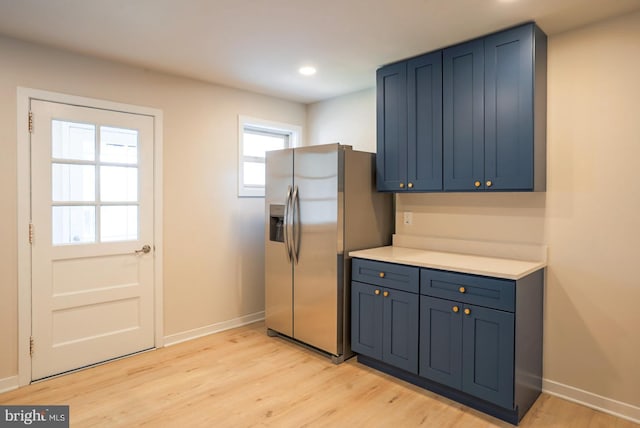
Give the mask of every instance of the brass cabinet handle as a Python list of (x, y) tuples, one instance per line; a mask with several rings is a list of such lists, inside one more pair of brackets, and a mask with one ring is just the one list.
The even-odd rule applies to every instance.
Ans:
[(491, 187), (493, 183), (491, 182), (493, 181), (490, 180), (486, 181), (486, 185), (487, 187)]
[(404, 188), (405, 186), (406, 185), (402, 182), (400, 182), (399, 186), (400, 188)]
[(464, 293), (466, 292), (466, 288), (462, 286), (460, 288), (459, 286), (459, 291), (460, 293)]
[(458, 306), (454, 306), (453, 305), (452, 310), (454, 313), (458, 313), (459, 312), (459, 308)]
[(384, 278), (385, 277), (385, 273), (384, 272), (380, 272), (379, 275), (380, 278)]
[(384, 297), (388, 297), (389, 296), (389, 292), (388, 291), (384, 291), (383, 294)]
[(374, 292), (375, 295), (379, 295), (380, 294), (380, 290), (376, 289)]
[(464, 311), (464, 312), (466, 315), (470, 315), (471, 311), (469, 308), (465, 308)]
[(474, 184), (475, 187), (478, 188), (481, 186), (481, 182), (479, 181), (475, 181)]
[(409, 182), (408, 184), (408, 188), (413, 188), (414, 184), (413, 186), (413, 183)]

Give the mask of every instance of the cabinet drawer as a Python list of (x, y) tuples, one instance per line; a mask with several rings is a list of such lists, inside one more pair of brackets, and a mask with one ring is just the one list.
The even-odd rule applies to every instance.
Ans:
[(352, 280), (377, 285), (408, 292), (419, 293), (419, 275), (420, 269), (416, 267), (407, 266), (390, 263), (359, 259), (352, 259)]
[(515, 308), (515, 282), (511, 280), (493, 278), (450, 272), (422, 269), (420, 276), (420, 293), (429, 296), (444, 298), (465, 303), (513, 312)]

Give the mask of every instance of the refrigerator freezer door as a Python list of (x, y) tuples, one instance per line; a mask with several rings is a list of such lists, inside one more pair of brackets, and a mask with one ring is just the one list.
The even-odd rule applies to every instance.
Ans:
[(338, 248), (338, 231), (342, 224), (339, 220), (339, 199), (344, 195), (338, 191), (341, 180), (339, 172), (339, 159), (341, 155), (339, 145), (314, 146), (296, 149), (294, 157), (294, 187), (297, 191), (293, 217), (298, 223), (294, 225), (294, 248), (298, 258), (294, 268), (293, 316), (294, 322), (294, 338), (337, 356), (343, 352), (338, 324), (342, 319), (342, 300), (338, 297), (342, 292), (343, 285), (339, 279), (342, 255)]
[[(265, 257), (265, 321), (266, 327), (288, 336), (293, 336), (293, 267), (288, 257), (287, 241), (291, 239), (271, 240), (269, 230), (271, 205), (279, 205), (287, 207), (287, 214), (291, 207), (289, 203), (291, 198), (287, 198), (287, 194), (293, 186), (293, 149), (270, 152), (266, 153), (266, 178), (265, 201), (266, 206)], [(285, 233), (289, 239), (290, 227)], [(288, 226), (283, 224), (284, 229)]]

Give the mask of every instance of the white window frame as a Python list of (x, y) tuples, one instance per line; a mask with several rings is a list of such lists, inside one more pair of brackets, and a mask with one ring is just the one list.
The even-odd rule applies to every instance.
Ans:
[[(276, 133), (288, 136), (288, 148), (300, 147), (302, 131), (302, 127), (300, 126), (260, 119), (247, 116), (239, 115), (238, 118), (238, 175), (238, 197), (265, 197), (265, 190), (264, 186), (259, 187), (253, 186), (248, 186), (244, 184), (244, 164), (246, 160), (244, 153), (244, 132), (246, 128), (249, 128), (270, 133)], [(255, 160), (255, 158), (250, 159)]]

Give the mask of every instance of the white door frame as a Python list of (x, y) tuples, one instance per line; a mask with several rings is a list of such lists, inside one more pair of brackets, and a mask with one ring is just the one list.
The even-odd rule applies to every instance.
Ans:
[(28, 385), (31, 381), (30, 337), (32, 328), (31, 297), (31, 268), (31, 247), (29, 241), (29, 225), (31, 217), (31, 163), (29, 123), (29, 112), (30, 100), (34, 99), (150, 116), (154, 118), (154, 196), (153, 211), (154, 223), (153, 227), (155, 247), (154, 256), (154, 302), (155, 348), (164, 347), (163, 322), (163, 240), (162, 231), (163, 217), (162, 184), (163, 173), (162, 132), (163, 115), (162, 110), (41, 90), (28, 88), (17, 87), (17, 194), (18, 210), (17, 214), (18, 260), (18, 386)]

